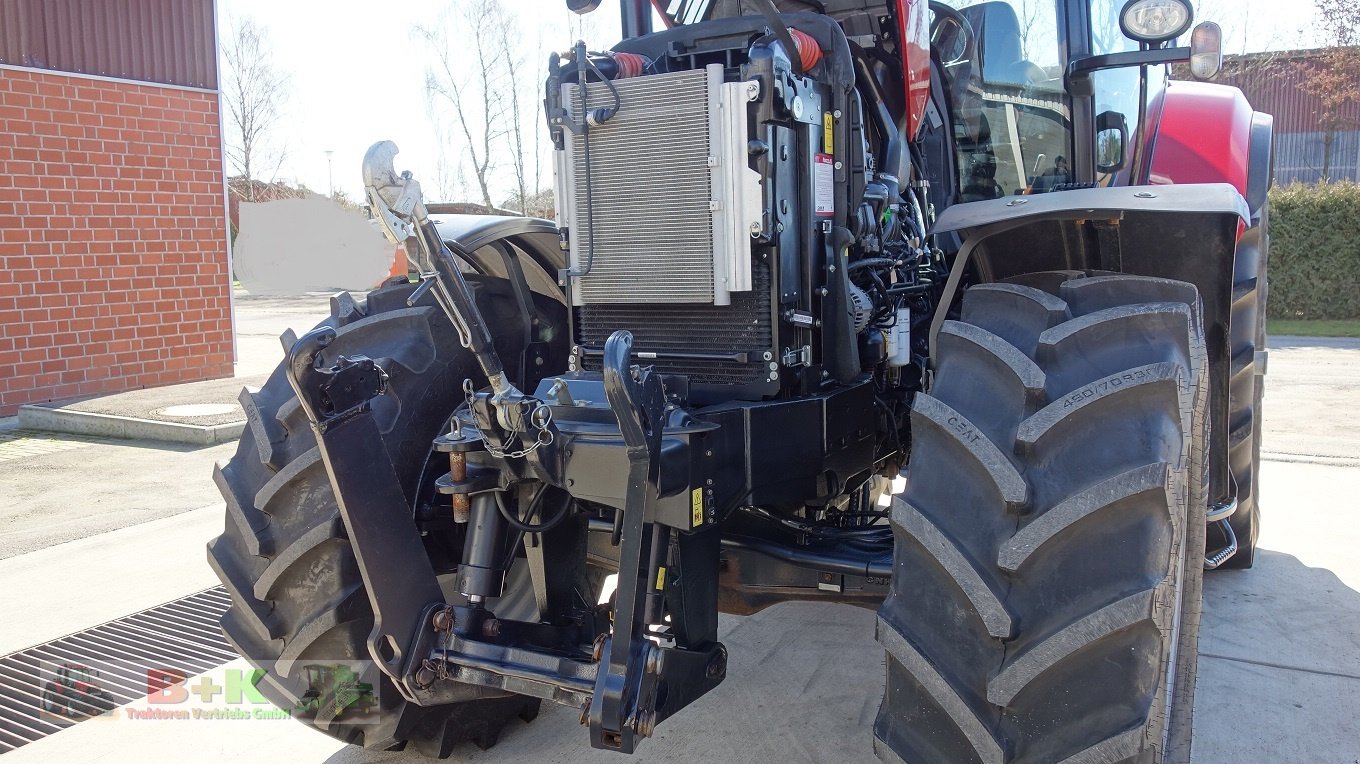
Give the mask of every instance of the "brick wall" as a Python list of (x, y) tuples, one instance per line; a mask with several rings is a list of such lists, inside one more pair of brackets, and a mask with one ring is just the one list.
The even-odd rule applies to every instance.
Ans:
[(225, 219), (217, 95), (213, 93), (79, 77), (46, 71), (0, 68), (0, 416), (11, 415), (22, 404), (227, 376), (232, 373), (231, 283), (224, 234)]

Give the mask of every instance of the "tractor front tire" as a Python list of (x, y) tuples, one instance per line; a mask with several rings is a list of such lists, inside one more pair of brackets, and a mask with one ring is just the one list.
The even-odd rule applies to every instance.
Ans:
[[(488, 748), (513, 718), (534, 719), (540, 701), (522, 696), (477, 697), (481, 690), (469, 686), (469, 701), (425, 708), (407, 703), (372, 661), (365, 642), (374, 623), (370, 603), (311, 429), (280, 366), (258, 392), (243, 391), (241, 400), (248, 422), (234, 457), (215, 471), (214, 478), (226, 502), (225, 532), (208, 544), (208, 560), (233, 600), (220, 625), (235, 650), (263, 672), (256, 687), (272, 702), (284, 709), (296, 708), (308, 689), (305, 665), (361, 662), (368, 667), (361, 678), (379, 688), (377, 723), (353, 723), (321, 713), (306, 721), (335, 739), (380, 750), (409, 745), (424, 754), (443, 758), (464, 740)], [(372, 403), (386, 449), (413, 507), (418, 499), (432, 442), (461, 400), (464, 378), (481, 379), (471, 355), (461, 347), (454, 329), (428, 292), (414, 307), (406, 305), (415, 285), (399, 282), (377, 289), (361, 304), (343, 293), (332, 300), (332, 316), (325, 322), (338, 332), (323, 354), (328, 363), (339, 354), (371, 356), (389, 375), (389, 391)], [(512, 572), (505, 596), (494, 607), (507, 616), (534, 606), (529, 576)], [(515, 302), (505, 298), (483, 308), (486, 312)]]
[(888, 762), (1186, 762), (1189, 757), (1205, 531), (1207, 370), (1199, 298), (1190, 283), (1130, 276), (1047, 273), (972, 287), (963, 296), (960, 320), (944, 322), (936, 343), (934, 384), (912, 406), (912, 453), (905, 490), (891, 508), (896, 545), (891, 592), (880, 610), (877, 633), (886, 653), (886, 690), (874, 728), (876, 752)]

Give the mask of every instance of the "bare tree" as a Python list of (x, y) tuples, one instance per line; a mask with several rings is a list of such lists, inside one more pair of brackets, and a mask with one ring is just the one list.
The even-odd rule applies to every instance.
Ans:
[[(275, 141), (274, 128), (278, 123), (289, 90), (287, 75), (275, 67), (265, 30), (249, 17), (228, 23), (232, 27), (223, 42), (223, 57), (226, 67), (221, 96), (228, 110), (228, 127), (227, 154), (236, 175), (244, 178), (249, 200), (253, 201), (257, 180), (272, 181), (283, 161), (286, 152), (282, 144)], [(268, 168), (269, 178), (258, 178), (256, 174)]]
[[(1036, 26), (1042, 21), (1048, 21), (1039, 14), (1047, 10), (1048, 14), (1052, 15), (1052, 4), (1045, 4), (1038, 0), (1021, 0), (1018, 5), (1017, 14), (1020, 26), (1021, 46), (1021, 54), (1023, 59), (1032, 61), (1036, 59), (1035, 51), (1031, 49), (1031, 38)], [(1057, 57), (1055, 55), (1049, 55), (1047, 50), (1041, 58)], [(1053, 46), (1055, 54), (1057, 46)], [(1045, 45), (1051, 41), (1045, 40)]]
[[(515, 98), (506, 68), (505, 39), (516, 34), (510, 17), (498, 0), (456, 0), (434, 26), (416, 26), (415, 33), (432, 55), (432, 65), (427, 69), (426, 90), (434, 118), (438, 120), (450, 114), (466, 142), (466, 156), (471, 165), (482, 203), (492, 208), (491, 180), (498, 142), (514, 129), (506, 120), (514, 108)], [(462, 31), (460, 46), (452, 45), (445, 31), (450, 25)], [(454, 51), (459, 48), (466, 50), (467, 57), (455, 57)]]
[[(511, 141), (511, 156), (517, 190), (516, 196), (520, 202), (519, 212), (528, 215), (528, 191), (531, 180), (526, 173), (525, 126), (523, 122), (521, 106), (524, 96), (523, 59), (513, 48), (510, 36), (506, 35), (501, 41), (500, 57), (506, 76), (508, 88), (507, 100), (508, 110), (507, 118)], [(536, 124), (530, 124), (527, 129), (534, 134), (534, 152), (537, 153), (537, 135)], [(535, 156), (532, 164), (538, 164)]]

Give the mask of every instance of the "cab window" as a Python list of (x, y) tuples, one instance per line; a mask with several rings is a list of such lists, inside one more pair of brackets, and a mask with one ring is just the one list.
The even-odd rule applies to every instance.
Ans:
[[(1060, 42), (1056, 3), (1039, 0), (993, 0), (986, 2), (956, 0), (946, 3), (958, 16), (937, 13), (933, 25), (934, 43), (941, 51), (952, 102), (962, 202), (1059, 189), (1072, 181), (1068, 158), (1071, 153), (1071, 113), (1063, 81), (1064, 55)], [(962, 31), (959, 19), (966, 23), (968, 32)]]
[[(1127, 184), (1138, 141), (1142, 110), (1146, 97), (1142, 68), (1135, 66), (1101, 70), (1093, 73), (1092, 82), (1094, 93), (1094, 135), (1082, 139), (1094, 141), (1095, 181), (1098, 186)], [(1091, 19), (1091, 49), (1093, 56), (1137, 50), (1139, 44), (1123, 35), (1119, 26), (1119, 13), (1124, 0), (1093, 0), (1090, 7)]]

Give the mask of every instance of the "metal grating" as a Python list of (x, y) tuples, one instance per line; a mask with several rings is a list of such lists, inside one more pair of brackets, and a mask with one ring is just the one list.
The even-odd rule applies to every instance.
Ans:
[[(584, 147), (579, 136), (572, 134), (568, 145), (572, 194), (570, 220), (573, 264), (583, 267), (593, 239), (594, 249), (590, 274), (578, 279), (577, 304), (622, 303), (714, 303), (714, 231), (713, 224), (708, 74), (703, 69), (617, 81), (622, 107), (608, 123), (589, 129), (591, 194), (590, 221), (588, 225)], [(587, 106), (592, 109), (613, 105), (612, 96), (603, 84), (587, 85)], [(571, 85), (569, 100), (574, 115), (582, 114), (579, 86)]]
[[(12, 750), (121, 705), (147, 696), (149, 676), (145, 667), (192, 676), (237, 658), (222, 636), (217, 623), (231, 602), (223, 587), (215, 587), (30, 648), (0, 658), (0, 753)], [(103, 697), (71, 701), (86, 716), (73, 718), (43, 711), (43, 692), (51, 683), (52, 666), (75, 664), (96, 670)]]

